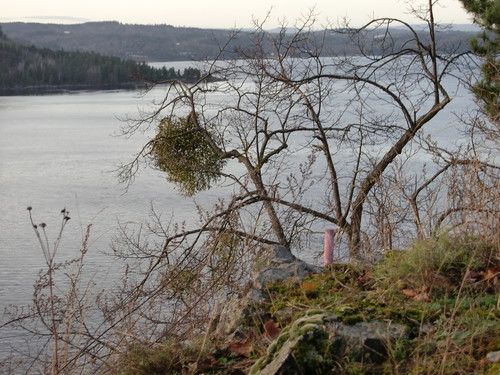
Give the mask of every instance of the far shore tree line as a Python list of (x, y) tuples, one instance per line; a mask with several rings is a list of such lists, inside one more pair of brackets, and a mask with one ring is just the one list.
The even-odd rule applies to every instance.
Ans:
[(182, 72), (173, 68), (155, 68), (145, 63), (140, 63), (130, 60), (123, 60), (117, 57), (107, 56), (90, 52), (76, 52), (56, 51), (46, 48), (38, 48), (34, 46), (25, 46), (13, 42), (4, 35), (0, 27), (0, 91), (8, 92), (13, 90), (22, 93), (23, 88), (55, 88), (59, 87), (98, 88), (110, 88), (131, 87), (146, 83), (176, 80), (181, 80), (185, 82), (194, 82), (198, 80), (201, 74), (199, 70), (191, 67), (187, 68)]

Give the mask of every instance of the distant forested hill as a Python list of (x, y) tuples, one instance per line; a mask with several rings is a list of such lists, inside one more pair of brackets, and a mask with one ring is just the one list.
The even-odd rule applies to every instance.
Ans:
[(178, 28), (166, 25), (147, 26), (141, 25), (126, 25), (115, 22), (90, 22), (81, 24), (65, 25), (29, 23), (8, 23), (2, 24), (4, 32), (13, 40), (23, 44), (32, 44), (37, 46), (70, 51), (90, 51), (138, 61), (164, 61), (197, 60), (216, 55), (218, 51), (216, 40), (226, 41), (230, 32), (223, 30), (207, 30), (192, 28)]
[[(19, 43), (54, 49), (62, 49), (68, 51), (91, 51), (106, 55), (110, 55), (125, 59), (132, 59), (136, 61), (170, 61), (210, 59), (219, 55), (221, 47), (229, 40), (232, 31), (228, 30), (206, 29), (175, 27), (167, 25), (137, 25), (123, 24), (116, 22), (97, 22), (69, 25), (30, 23), (16, 23), (2, 23), (3, 31), (13, 40)], [(333, 31), (318, 31), (310, 34), (311, 38), (320, 40), (324, 43), (322, 55), (345, 55), (354, 54), (356, 49), (348, 35)], [(468, 41), (476, 32), (446, 28), (437, 32), (440, 46), (456, 53), (463, 52), (468, 48)], [(226, 52), (221, 58), (229, 59), (238, 57), (234, 51), (244, 49), (249, 45), (252, 34), (248, 32), (240, 32), (237, 37), (225, 48)], [(391, 30), (395, 45), (402, 44), (410, 35), (407, 30), (395, 28)], [(377, 39), (377, 33), (370, 36), (368, 32), (367, 38)], [(373, 52), (378, 53), (375, 48)]]
[(179, 79), (187, 81), (192, 81), (200, 78), (200, 70), (193, 68), (187, 68), (182, 73), (173, 69), (155, 69), (143, 63), (138, 63), (131, 60), (123, 60), (117, 57), (105, 56), (97, 53), (76, 51), (68, 52), (22, 45), (12, 41), (3, 34), (0, 26), (0, 93), (7, 94), (27, 93), (41, 90), (66, 88), (71, 89), (92, 88), (96, 89), (129, 87), (139, 84), (142, 80), (151, 81), (158, 81), (170, 79)]

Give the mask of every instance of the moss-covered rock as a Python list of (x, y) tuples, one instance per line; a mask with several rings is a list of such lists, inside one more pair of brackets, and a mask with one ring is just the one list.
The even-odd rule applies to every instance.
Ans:
[(268, 348), (266, 355), (257, 361), (248, 373), (252, 375), (295, 374), (326, 374), (332, 367), (334, 363), (334, 354), (333, 347), (325, 328), (326, 315), (321, 314), (308, 314), (298, 319), (277, 338)]

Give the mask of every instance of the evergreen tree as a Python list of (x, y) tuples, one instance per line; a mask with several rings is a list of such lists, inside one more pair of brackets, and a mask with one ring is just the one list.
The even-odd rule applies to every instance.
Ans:
[(482, 78), (473, 88), (474, 93), (480, 101), (491, 120), (497, 123), (500, 121), (500, 104), (499, 100), (500, 92), (500, 72), (499, 53), (500, 49), (499, 44), (500, 4), (500, 0), (460, 0), (466, 10), (474, 15), (474, 22), (482, 27), (483, 31), (481, 35), (471, 41), (472, 50), (477, 55), (483, 58), (482, 73)]

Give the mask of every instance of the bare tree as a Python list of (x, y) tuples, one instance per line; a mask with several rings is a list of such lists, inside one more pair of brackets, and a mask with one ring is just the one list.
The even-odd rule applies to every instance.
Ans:
[[(315, 220), (334, 225), (347, 236), (351, 260), (361, 260), (365, 205), (370, 194), (402, 152), (412, 145), (417, 138), (423, 136), (423, 130), (452, 99), (446, 86), (447, 79), (460, 73), (457, 69), (461, 57), (452, 49), (439, 48), (434, 17), (435, 2), (429, 0), (425, 7), (412, 10), (426, 25), (425, 30), (418, 30), (402, 20), (388, 18), (376, 19), (359, 29), (345, 27), (317, 32), (311, 30), (315, 22), (313, 12), (291, 30), (284, 25), (280, 33), (270, 34), (264, 30), (265, 22), (257, 23), (251, 47), (238, 51), (238, 59), (233, 61), (216, 61), (207, 65), (207, 76), (217, 76), (222, 80), (212, 84), (202, 80), (191, 86), (178, 82), (171, 82), (164, 100), (154, 113), (131, 125), (130, 131), (157, 119), (174, 122), (184, 115), (193, 125), (183, 133), (185, 138), (199, 133), (220, 160), (235, 159), (244, 166), (243, 170), (233, 166), (231, 174), (224, 169), (204, 171), (239, 186), (232, 201), (240, 202), (234, 209), (262, 204), (271, 224), (274, 240), (289, 245), (299, 222), (302, 226)], [(323, 41), (332, 33), (348, 34), (358, 51), (356, 56), (335, 56), (335, 51), (326, 51)], [(161, 169), (158, 146), (181, 135), (166, 131), (156, 136), (142, 151), (142, 155), (151, 155)], [(396, 25), (406, 29), (410, 37), (402, 43), (395, 35)], [(308, 186), (310, 193), (293, 189), (299, 178), (302, 187)], [(300, 166), (307, 166), (314, 172), (300, 176)], [(129, 177), (137, 159), (123, 170)]]

